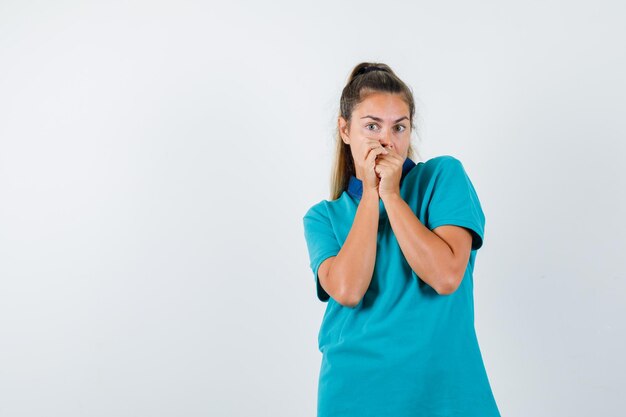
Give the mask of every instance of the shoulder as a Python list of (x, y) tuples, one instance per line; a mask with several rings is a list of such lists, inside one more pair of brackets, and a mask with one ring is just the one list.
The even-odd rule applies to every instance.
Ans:
[(427, 177), (433, 179), (442, 175), (451, 175), (464, 173), (465, 169), (461, 161), (457, 157), (450, 155), (441, 155), (432, 158), (424, 162), (424, 171)]
[(318, 220), (322, 220), (327, 223), (342, 222), (350, 218), (351, 214), (353, 217), (357, 205), (345, 190), (340, 196), (340, 197), (334, 200), (322, 200), (316, 203), (307, 210), (303, 217), (304, 222), (311, 219)]
[(321, 200), (310, 207), (306, 212), (303, 218), (312, 217), (328, 217), (328, 209), (327, 204), (330, 202), (327, 200)]
[(450, 155), (441, 155), (431, 158), (424, 163), (425, 167), (429, 169), (434, 170), (444, 169), (450, 166), (462, 166), (461, 161), (457, 157)]
[(333, 200), (329, 200), (325, 199), (318, 202), (314, 204), (308, 209), (303, 217), (329, 217), (331, 212), (337, 209), (337, 207), (342, 205), (347, 196), (347, 192), (343, 192), (341, 196), (337, 199)]

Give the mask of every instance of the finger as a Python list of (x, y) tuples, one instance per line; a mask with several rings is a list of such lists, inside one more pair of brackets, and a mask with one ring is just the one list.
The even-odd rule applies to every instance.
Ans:
[(377, 158), (376, 163), (378, 166), (382, 166), (392, 168), (396, 166), (395, 164), (391, 162), (384, 159), (378, 159)]
[(365, 158), (369, 160), (371, 158), (372, 162), (373, 161), (378, 157), (384, 153), (384, 149), (380, 148), (382, 147), (378, 147), (376, 148), (370, 149), (368, 152), (367, 158)]
[(394, 151), (390, 151), (389, 153), (384, 155), (384, 159), (388, 160), (389, 161), (393, 161), (399, 165), (402, 165), (404, 162), (403, 158), (397, 153), (392, 152)]
[(371, 151), (365, 161), (364, 166), (366, 170), (374, 170), (374, 169), (376, 165), (376, 159), (377, 155), (375, 151)]
[(400, 160), (396, 158), (392, 155), (381, 155), (383, 154), (379, 155), (378, 156), (376, 160), (377, 162), (384, 161), (390, 166), (397, 166), (401, 167), (403, 163), (400, 163)]
[(384, 147), (389, 153), (391, 155), (395, 156), (400, 157), (400, 155), (395, 147), (393, 147), (388, 145)]
[(375, 139), (368, 138), (368, 140), (369, 141), (365, 142), (365, 146), (370, 148), (371, 149), (380, 148), (384, 150), (385, 152), (382, 153), (389, 153), (389, 150), (382, 145), (380, 144), (379, 140)]

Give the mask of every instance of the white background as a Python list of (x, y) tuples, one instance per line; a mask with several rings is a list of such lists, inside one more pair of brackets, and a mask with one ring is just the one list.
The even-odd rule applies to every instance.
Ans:
[(625, 359), (625, 227), (626, 53), (625, 7), (621, 1), (427, 2), (161, 2), (1, 1), (0, 6), (0, 416), (314, 416), (320, 357), (316, 337), (326, 304), (317, 300), (303, 233), (302, 217), (309, 207), (328, 196), (339, 96), (353, 66), (362, 61), (386, 62), (415, 92), (419, 136), (413, 139), (422, 161), (445, 153), (461, 159), (477, 190), (486, 216), (485, 242), (477, 256), (475, 273), (476, 329), (494, 395), (503, 416), (623, 416)]

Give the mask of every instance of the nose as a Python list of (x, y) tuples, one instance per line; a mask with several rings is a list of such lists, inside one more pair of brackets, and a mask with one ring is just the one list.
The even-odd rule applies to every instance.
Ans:
[(391, 137), (391, 133), (389, 132), (385, 132), (387, 133), (382, 134), (380, 140), (381, 145), (384, 146), (391, 146), (392, 144)]

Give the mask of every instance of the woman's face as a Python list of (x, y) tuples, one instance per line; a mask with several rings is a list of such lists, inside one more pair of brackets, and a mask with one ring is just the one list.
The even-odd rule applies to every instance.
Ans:
[(406, 159), (410, 142), (411, 127), (410, 122), (409, 107), (399, 94), (395, 94), (383, 92), (376, 92), (368, 95), (362, 102), (355, 106), (349, 126), (343, 117), (339, 116), (339, 129), (343, 141), (350, 145), (352, 156), (359, 155), (364, 155), (362, 147), (367, 138), (377, 139), (382, 146), (389, 146), (396, 152)]

